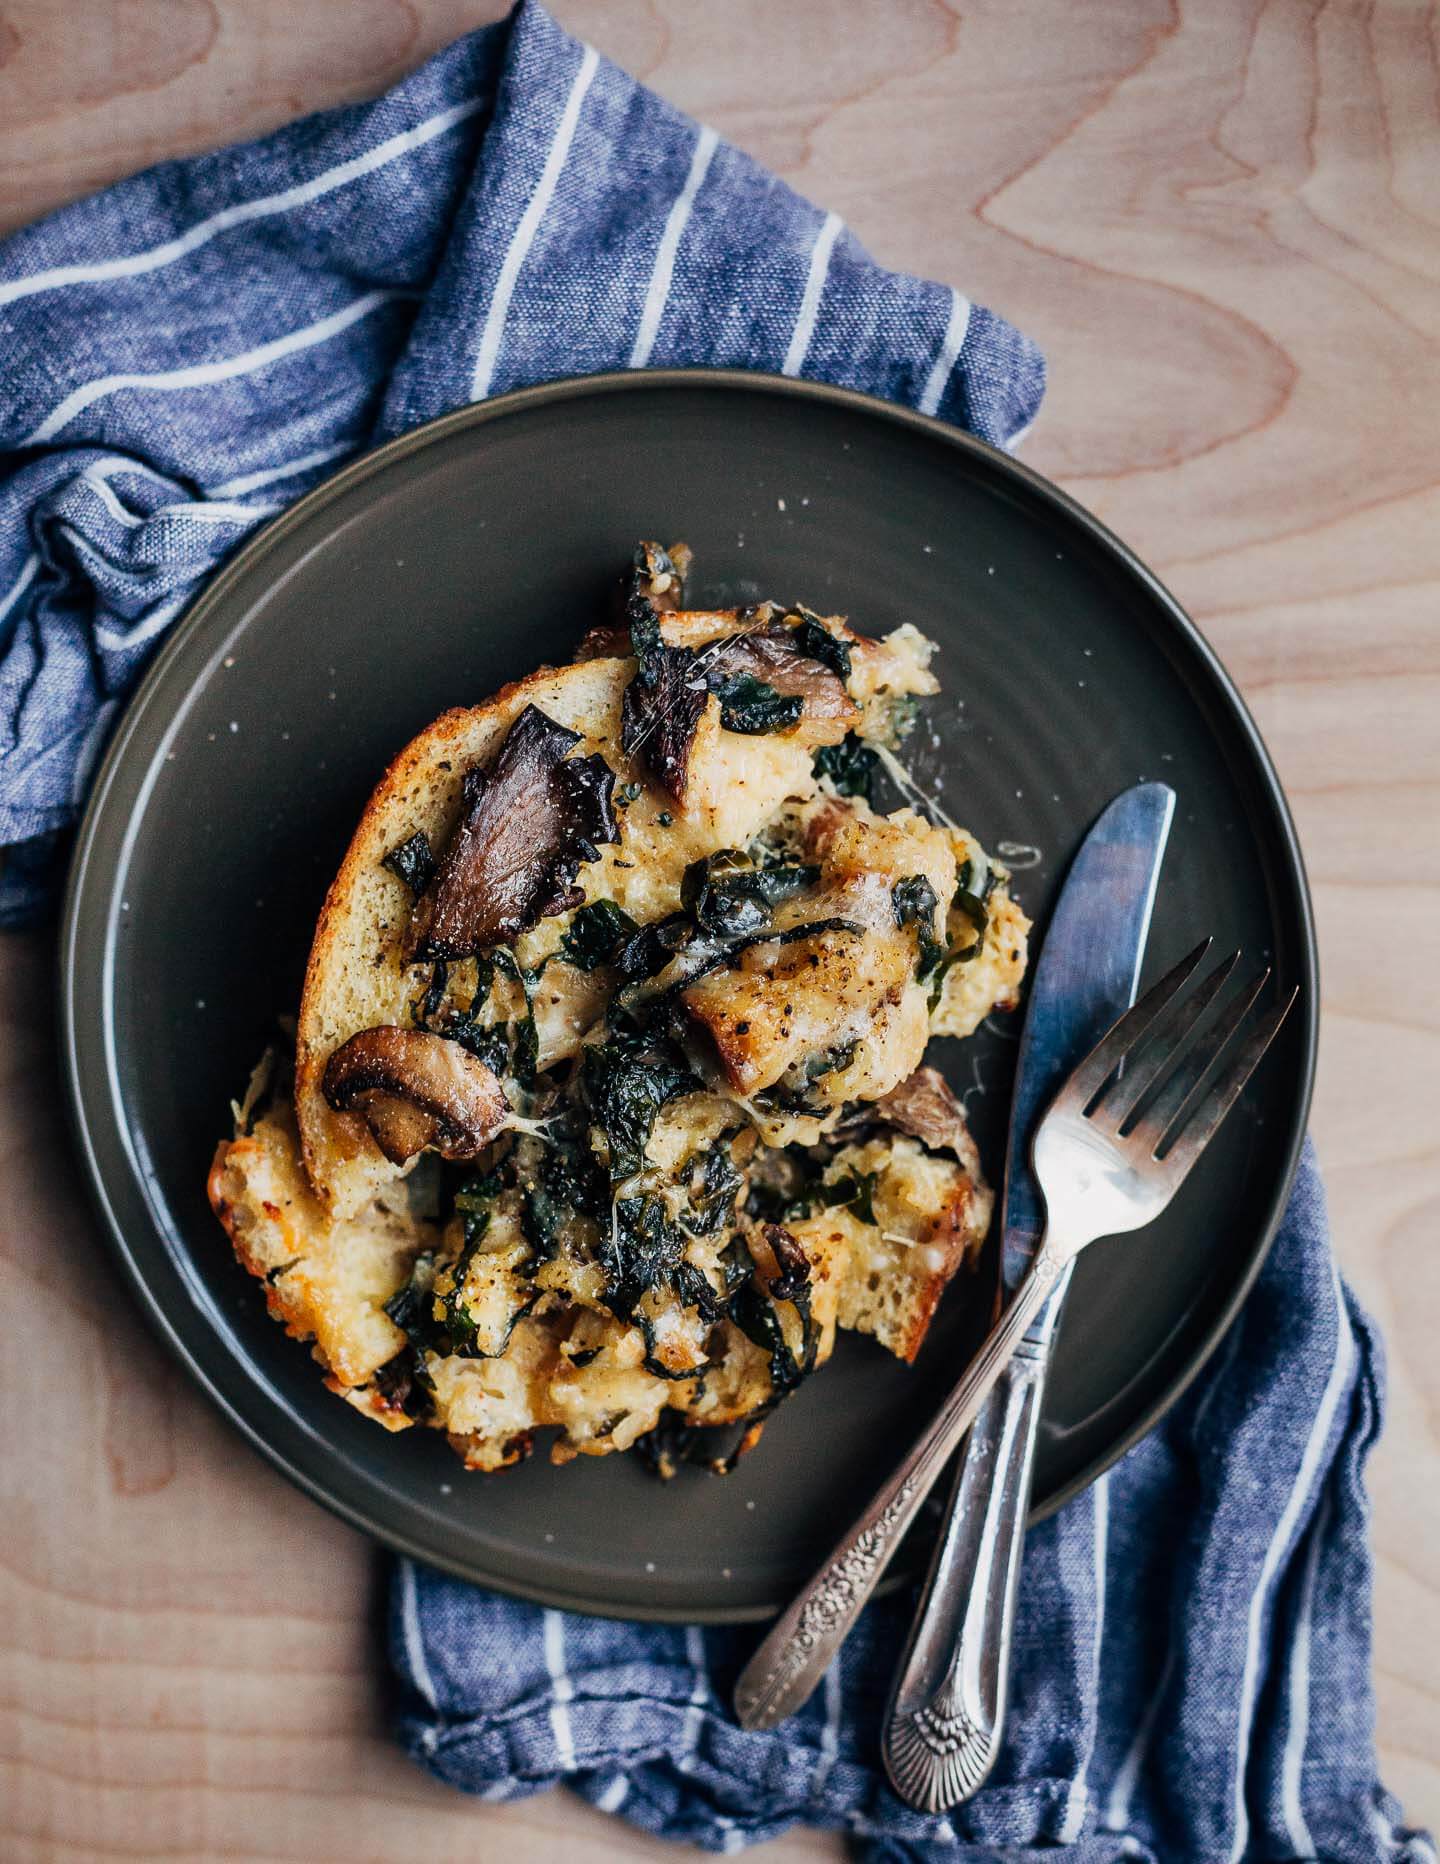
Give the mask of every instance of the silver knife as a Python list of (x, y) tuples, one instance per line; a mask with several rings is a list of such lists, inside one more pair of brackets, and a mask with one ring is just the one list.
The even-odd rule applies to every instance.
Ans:
[[(1012, 1623), (1031, 1488), (1034, 1447), (1052, 1345), (1071, 1274), (1067, 1269), (976, 1417), (959, 1466), (919, 1609), (892, 1692), (882, 1737), (886, 1769), (900, 1798), (919, 1810), (938, 1814), (974, 1794), (993, 1766), (1003, 1727)], [(1176, 800), (1172, 789), (1148, 782), (1122, 793), (1102, 813), (1075, 856), (1049, 925), (1029, 991), (1010, 1118), (1001, 1251), (1002, 1295), (1007, 1299), (1024, 1279), (1043, 1232), (1043, 1206), (1029, 1163), (1029, 1141), (1039, 1114), (1069, 1073), (1135, 998), (1161, 863)]]

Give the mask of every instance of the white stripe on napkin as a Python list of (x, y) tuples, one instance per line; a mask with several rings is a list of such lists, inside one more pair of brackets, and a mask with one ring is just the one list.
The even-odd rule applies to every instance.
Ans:
[(840, 1663), (837, 1655), (822, 1677), (824, 1716), (817, 1757), (807, 1796), (813, 1804), (820, 1801), (838, 1753), (839, 1728), (843, 1704), (842, 1697)]
[(594, 1802), (597, 1809), (605, 1813), (614, 1814), (624, 1802), (629, 1793), (629, 1783), (625, 1776), (616, 1774)]
[(701, 127), (686, 180), (668, 215), (658, 248), (629, 366), (638, 369), (648, 363), (670, 290), (675, 259), (684, 229), (718, 143), (717, 133), (707, 127)]
[[(1176, 1650), (1173, 1642), (1168, 1649), (1157, 1685), (1143, 1712), (1130, 1746), (1116, 1775), (1104, 1812), (1104, 1826), (1110, 1830), (1120, 1830), (1127, 1824), (1134, 1792), (1144, 1760), (1148, 1752), (1161, 1706), (1175, 1668)], [(1210, 1374), (1210, 1385), (1197, 1405), (1190, 1427), (1190, 1438), (1196, 1439), (1209, 1409), (1222, 1390), (1227, 1389), (1230, 1370), (1238, 1353), (1242, 1335), (1242, 1328), (1236, 1323), (1231, 1328), (1218, 1360)]]
[(419, 1619), (416, 1570), (412, 1560), (402, 1557), (400, 1561), (402, 1629), (407, 1659), (415, 1687), (432, 1711), (438, 1712), (438, 1697), (425, 1653)]
[[(1102, 1475), (1093, 1482), (1094, 1514), (1093, 1567), (1095, 1594), (1095, 1623), (1092, 1650), (1091, 1699), (1098, 1707), (1102, 1646), (1105, 1616), (1109, 1512), (1108, 1475)], [(1070, 1786), (1065, 1817), (1060, 1834), (1060, 1842), (1067, 1845), (1076, 1842), (1082, 1834), (1090, 1794), (1086, 1782), (1087, 1761), (1082, 1757)]]
[(1176, 1654), (1173, 1643), (1168, 1651), (1158, 1682), (1142, 1714), (1137, 1730), (1118, 1770), (1104, 1809), (1103, 1824), (1107, 1830), (1119, 1831), (1128, 1824), (1131, 1802), (1142, 1764), (1149, 1747), (1159, 1713), (1173, 1674)]
[(549, 205), (565, 163), (578, 123), (584, 100), (599, 63), (595, 49), (587, 44), (537, 185), (516, 228), (501, 265), (483, 327), (472, 381), (471, 400), (480, 400), (488, 393), (501, 345), (511, 297), (522, 266)]
[(95, 634), (96, 644), (107, 651), (123, 652), (143, 644), (156, 637), (174, 618), (190, 599), (193, 589), (187, 588), (184, 593), (166, 602), (129, 628), (119, 628), (104, 622), (97, 624)]
[(39, 569), (41, 560), (37, 553), (32, 553), (25, 561), (17, 579), (8, 592), (0, 601), (0, 622), (2, 622), (22, 596)]
[(690, 1625), (685, 1632), (686, 1653), (694, 1676), (694, 1680), (682, 1724), (681, 1752), (675, 1764), (681, 1773), (690, 1773), (695, 1763), (697, 1746), (703, 1723), (703, 1710), (709, 1694), (709, 1687), (703, 1633), (698, 1625)]
[(574, 1697), (574, 1687), (565, 1665), (563, 1618), (558, 1611), (546, 1608), (543, 1615), (543, 1641), (545, 1657), (553, 1688), (553, 1697), (550, 1709), (550, 1720), (559, 1770), (569, 1773), (575, 1769), (576, 1761), (572, 1726), (568, 1705)]
[(355, 442), (341, 441), (278, 465), (241, 475), (209, 488), (207, 495), (214, 498), (240, 495), (329, 462), (355, 450)]
[(235, 226), (290, 211), (330, 193), (435, 139), (482, 108), (483, 99), (458, 104), (317, 176), (275, 194), (232, 205), (187, 229), (184, 233), (151, 249), (113, 259), (77, 263), (57, 267), (0, 285), (0, 305), (74, 283), (93, 282), (142, 274), (165, 267)]
[(134, 512), (120, 500), (97, 463), (85, 468), (80, 479), (97, 494), (109, 513), (126, 528), (137, 528), (162, 517), (194, 519), (202, 521), (251, 521), (256, 517), (276, 512), (283, 507), (273, 504), (242, 505), (220, 501), (173, 501), (143, 513)]
[(1239, 1864), (1248, 1845), (1249, 1828), (1245, 1797), (1245, 1784), (1259, 1670), (1262, 1620), (1272, 1581), (1293, 1534), (1301, 1510), (1309, 1495), (1354, 1358), (1354, 1340), (1336, 1268), (1332, 1265), (1332, 1280), (1337, 1319), (1337, 1340), (1332, 1368), (1303, 1451), (1297, 1476), (1263, 1560), (1259, 1580), (1250, 1602), (1239, 1706), (1239, 1728), (1235, 1758), (1234, 1805), (1235, 1830), (1228, 1864)]
[(1310, 1857), (1316, 1850), (1304, 1815), (1301, 1795), (1303, 1768), (1309, 1723), (1311, 1631), (1314, 1597), (1321, 1549), (1327, 1535), (1332, 1509), (1329, 1494), (1323, 1494), (1313, 1524), (1303, 1569), (1296, 1630), (1290, 1656), (1287, 1695), (1287, 1730), (1282, 1759), (1281, 1790), (1282, 1814), (1291, 1846), (1299, 1857)]
[(318, 322), (290, 332), (256, 348), (233, 357), (158, 373), (122, 372), (95, 379), (74, 389), (32, 434), (18, 443), (22, 447), (44, 444), (56, 436), (78, 413), (109, 394), (128, 387), (169, 393), (253, 373), (285, 357), (329, 340), (387, 302), (415, 294), (395, 289), (372, 290)]
[(952, 287), (952, 304), (945, 334), (918, 405), (921, 413), (935, 415), (967, 334), (972, 304)]
[(839, 216), (831, 211), (825, 217), (812, 248), (805, 288), (781, 372), (788, 376), (798, 375), (814, 335), (821, 298), (828, 273), (833, 247), (843, 224)]

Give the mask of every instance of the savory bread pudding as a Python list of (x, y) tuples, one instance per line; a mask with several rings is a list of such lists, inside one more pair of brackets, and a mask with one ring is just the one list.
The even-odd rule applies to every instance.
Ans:
[[(837, 1326), (863, 1332), (913, 1361), (946, 1283), (982, 1244), (992, 1207), (960, 1104), (923, 1056), (932, 1034), (962, 1036), (1017, 999), (1029, 929), (1001, 865), (914, 788), (895, 754), (921, 696), (936, 692), (931, 645), (909, 624), (876, 641), (797, 604), (706, 611), (682, 606), (689, 552), (645, 543), (636, 550), (614, 622), (587, 634), (572, 664), (538, 671), (476, 708), (449, 711), (398, 755), (371, 799), (323, 908), (309, 959), (293, 1059), (266, 1058), (213, 1161), (209, 1199), (276, 1318), (312, 1347), (333, 1392), (389, 1429), (442, 1429), (470, 1469), (497, 1470), (525, 1456), (538, 1429), (554, 1427), (553, 1461), (642, 1446), (665, 1472), (683, 1452), (723, 1469), (757, 1440), (767, 1415), (832, 1352)], [(881, 776), (913, 805), (880, 814), (871, 791)]]

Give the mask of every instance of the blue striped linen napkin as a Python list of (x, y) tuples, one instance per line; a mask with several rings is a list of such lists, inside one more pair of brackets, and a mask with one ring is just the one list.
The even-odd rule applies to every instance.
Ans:
[[(115, 712), (188, 597), (241, 538), (356, 451), (465, 401), (561, 374), (652, 363), (739, 365), (801, 373), (890, 396), (1010, 445), (1034, 416), (1044, 386), (1041, 357), (1010, 325), (949, 289), (878, 268), (843, 226), (639, 86), (527, 2), (505, 24), (462, 39), (375, 103), (310, 118), (258, 143), (155, 169), (0, 244), (0, 844), (0, 917), (17, 924), (46, 906), (60, 850)], [(1380, 1424), (1380, 1350), (1367, 1320), (1336, 1278), (1314, 1160), (1307, 1154), (1283, 1230), (1246, 1307), (1209, 1372), (1159, 1428), (1104, 1479), (1030, 1536), (1007, 1742), (990, 1784), (948, 1822), (910, 1814), (887, 1791), (877, 1765), (876, 1720), (907, 1601), (873, 1606), (811, 1705), (774, 1733), (741, 1733), (725, 1707), (747, 1634), (636, 1625), (538, 1610), (401, 1562), (392, 1589), (392, 1658), (400, 1680), (399, 1738), (439, 1778), (494, 1801), (563, 1782), (646, 1830), (729, 1852), (800, 1822), (846, 1830), (871, 1859), (1216, 1859), (1436, 1860), (1375, 1779), (1363, 1460)]]

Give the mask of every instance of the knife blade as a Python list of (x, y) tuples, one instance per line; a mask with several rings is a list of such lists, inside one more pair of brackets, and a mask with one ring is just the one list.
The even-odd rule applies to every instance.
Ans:
[(1139, 783), (1115, 798), (1094, 823), (1073, 860), (1047, 928), (1031, 982), (1019, 1048), (1008, 1135), (1000, 1265), (1004, 1290), (1011, 1293), (1027, 1272), (1043, 1231), (1043, 1203), (1029, 1163), (1029, 1142), (1041, 1112), (1068, 1075), (1135, 998), (1162, 861), (1175, 806), (1175, 792), (1162, 782)]
[[(1010, 1643), (1038, 1425), (1052, 1342), (1071, 1275), (1068, 1268), (973, 1423), (946, 1508), (927, 1581), (887, 1708), (883, 1738), (885, 1767), (900, 1797), (921, 1811), (941, 1813), (974, 1794), (992, 1768), (1003, 1728)], [(1035, 966), (1018, 1054), (1008, 1139), (1000, 1262), (1003, 1298), (1008, 1298), (1024, 1278), (1043, 1234), (1043, 1202), (1030, 1165), (1030, 1143), (1040, 1115), (1063, 1081), (1135, 997), (1176, 796), (1167, 785), (1147, 782), (1121, 793), (1097, 819), (1070, 866)]]

